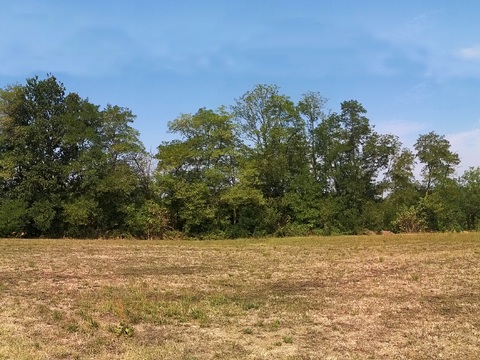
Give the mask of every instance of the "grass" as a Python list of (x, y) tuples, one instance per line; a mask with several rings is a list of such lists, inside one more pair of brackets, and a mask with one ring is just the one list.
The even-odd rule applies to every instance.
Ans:
[(319, 359), (408, 359), (443, 358), (476, 359), (480, 353), (480, 233), (269, 239), (225, 241), (164, 241), (0, 240), (0, 359)]

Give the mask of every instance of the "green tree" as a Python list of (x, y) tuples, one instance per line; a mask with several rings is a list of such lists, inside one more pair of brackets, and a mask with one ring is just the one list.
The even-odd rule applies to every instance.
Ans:
[[(411, 225), (416, 224), (413, 215), (418, 213), (418, 204), (420, 197), (419, 184), (414, 175), (415, 161), (415, 156), (410, 149), (405, 148), (396, 153), (393, 157), (386, 174), (385, 184), (386, 198), (382, 205), (384, 216), (384, 228), (410, 232), (410, 231), (417, 232), (411, 229), (418, 228), (419, 230), (422, 226)], [(401, 215), (409, 224), (403, 225), (399, 225), (398, 217)]]
[(308, 170), (307, 164), (307, 150), (305, 134), (305, 125), (292, 101), (287, 97), (279, 93), (279, 87), (272, 85), (257, 85), (253, 90), (247, 92), (237, 100), (233, 108), (233, 114), (240, 127), (240, 136), (246, 146), (244, 155), (251, 167), (255, 168), (258, 174), (258, 188), (263, 194), (265, 198), (278, 198), (284, 195), (295, 177)]
[(159, 146), (157, 155), (158, 163), (156, 175), (158, 182), (162, 200), (169, 212), (173, 227), (193, 235), (210, 232), (220, 229), (228, 222), (229, 215), (222, 212), (221, 200), (223, 195), (237, 180), (237, 160), (238, 142), (232, 118), (222, 107), (218, 112), (201, 108), (195, 115), (185, 114), (169, 123), (169, 130), (180, 135), (181, 139), (163, 143)]
[[(61, 236), (65, 235), (82, 236), (100, 235), (113, 231), (125, 231), (125, 206), (140, 193), (138, 174), (135, 169), (136, 160), (144, 151), (137, 132), (129, 125), (134, 117), (129, 110), (109, 105), (103, 111), (74, 93), (66, 94), (66, 88), (51, 74), (46, 79), (32, 78), (27, 80), (25, 85), (10, 86), (0, 91), (0, 179), (2, 195), (0, 207), (13, 210), (5, 229), (19, 229), (31, 236)], [(139, 202), (145, 200), (139, 196)]]
[(2, 150), (0, 156), (4, 187), (4, 197), (19, 200), (26, 205), (26, 213), (22, 216), (25, 220), (25, 230), (30, 234), (36, 235), (44, 233), (59, 234), (63, 231), (61, 210), (65, 192), (67, 176), (65, 166), (70, 160), (68, 149), (63, 140), (64, 134), (69, 132), (69, 124), (63, 121), (67, 110), (67, 104), (64, 86), (51, 76), (44, 80), (36, 78), (28, 79), (25, 86), (7, 87), (1, 94), (1, 138)]
[(314, 179), (318, 181), (318, 165), (319, 147), (316, 129), (321, 121), (323, 121), (326, 117), (324, 109), (327, 99), (317, 92), (306, 92), (302, 97), (298, 104), (298, 111), (304, 116), (307, 129), (307, 134), (309, 146), (308, 150), (310, 161), (310, 166)]
[(460, 180), (460, 184), (462, 188), (462, 195), (460, 199), (465, 216), (466, 225), (466, 229), (471, 230), (480, 230), (480, 167), (474, 168), (472, 167), (465, 171)]
[(450, 150), (450, 142), (443, 136), (439, 135), (434, 132), (429, 133), (424, 135), (420, 135), (414, 146), (418, 158), (424, 165), (421, 171), (423, 179), (423, 185), (426, 196), (431, 191), (433, 187), (450, 178), (454, 174), (455, 168), (460, 162), (458, 154), (455, 153)]
[[(358, 101), (352, 100), (341, 103), (341, 114), (332, 113), (318, 126), (317, 131), (319, 142), (319, 163), (321, 167), (322, 180), (329, 206), (338, 217), (334, 224), (324, 224), (325, 227), (337, 228), (339, 225), (341, 231), (350, 232), (359, 232), (366, 228), (377, 228), (382, 226), (380, 207), (375, 205), (381, 201), (384, 188), (384, 181), (379, 178), (382, 172), (387, 170), (389, 164), (400, 146), (397, 137), (390, 135), (381, 135), (375, 132), (368, 119), (365, 115), (366, 111)], [(333, 211), (326, 211), (328, 215)]]

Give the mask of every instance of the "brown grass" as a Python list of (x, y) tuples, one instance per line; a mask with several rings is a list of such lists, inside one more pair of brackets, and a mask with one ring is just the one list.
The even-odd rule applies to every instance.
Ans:
[(273, 239), (264, 240), (154, 242), (150, 241), (0, 240), (0, 359), (366, 359), (477, 359), (480, 355), (480, 233), (462, 234), (411, 235)]

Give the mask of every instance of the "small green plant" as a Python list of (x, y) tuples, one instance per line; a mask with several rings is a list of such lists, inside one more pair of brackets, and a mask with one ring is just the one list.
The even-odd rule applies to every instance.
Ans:
[(120, 324), (115, 327), (114, 332), (117, 336), (121, 336), (124, 335), (130, 337), (132, 337), (134, 334), (134, 328), (131, 326), (123, 322), (120, 323)]
[(277, 331), (280, 327), (280, 320), (277, 319), (272, 322), (271, 326), (270, 326), (272, 331)]
[(195, 308), (190, 310), (190, 314), (191, 318), (195, 320), (206, 321), (208, 318), (204, 310)]
[(86, 310), (80, 310), (79, 313), (80, 317), (86, 322), (89, 324), (90, 328), (94, 329), (98, 329), (100, 325), (99, 324), (92, 316), (88, 314)]
[(260, 308), (260, 304), (259, 303), (249, 302), (244, 304), (243, 305), (243, 309), (246, 310), (256, 310)]
[(71, 321), (73, 322), (69, 322), (66, 326), (66, 330), (71, 333), (74, 333), (79, 331), (80, 330), (80, 326), (75, 322)]
[(54, 310), (52, 313), (52, 315), (53, 319), (59, 321), (57, 320), (61, 320), (63, 319), (63, 315), (61, 311), (57, 310)]
[(284, 336), (283, 339), (284, 343), (289, 344), (293, 343), (293, 339), (289, 336)]
[(249, 335), (253, 334), (253, 329), (249, 328), (244, 328), (243, 331), (244, 334), (248, 334)]

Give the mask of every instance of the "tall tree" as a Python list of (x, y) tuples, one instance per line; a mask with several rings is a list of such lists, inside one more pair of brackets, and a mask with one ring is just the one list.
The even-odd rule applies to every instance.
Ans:
[(2, 198), (0, 202), (0, 212), (6, 213), (6, 209), (13, 210), (14, 217), (2, 231), (5, 236), (10, 229), (15, 228), (32, 236), (44, 235), (53, 236), (71, 235), (84, 236), (112, 231), (129, 231), (124, 228), (125, 213), (124, 209), (138, 190), (138, 181), (134, 167), (134, 159), (143, 152), (143, 146), (138, 138), (138, 132), (129, 125), (134, 117), (128, 109), (109, 106), (103, 110), (83, 99), (74, 93), (66, 94), (66, 89), (53, 75), (41, 80), (37, 77), (27, 79), (26, 84), (8, 87), (0, 92), (0, 175), (2, 187)]
[(419, 188), (420, 186), (414, 175), (415, 161), (415, 155), (410, 149), (404, 148), (396, 153), (393, 157), (386, 175), (386, 198), (383, 205), (384, 219), (384, 228), (400, 228), (408, 232), (422, 228), (423, 222), (420, 218), (418, 203), (420, 196)]
[(238, 146), (238, 142), (231, 116), (223, 108), (216, 112), (202, 108), (195, 115), (185, 114), (169, 123), (169, 131), (180, 135), (181, 139), (163, 143), (158, 147), (157, 160), (158, 158), (157, 174), (163, 201), (170, 211), (173, 224), (177, 229), (183, 230), (193, 235), (214, 230), (225, 219), (220, 212), (220, 201), (223, 193), (237, 181), (236, 167)]
[(58, 233), (62, 231), (61, 211), (63, 198), (65, 194), (66, 174), (63, 166), (69, 162), (69, 152), (63, 141), (64, 134), (69, 132), (69, 124), (63, 121), (66, 111), (66, 99), (64, 86), (51, 76), (44, 80), (36, 78), (28, 79), (25, 86), (17, 86), (8, 88), (1, 93), (2, 101), (1, 137), (2, 149), (0, 156), (0, 162), (3, 169), (5, 198), (12, 198), (25, 204), (24, 225), (24, 230), (34, 234), (49, 233)]
[(341, 114), (332, 113), (319, 125), (317, 130), (319, 142), (320, 160), (326, 192), (330, 197), (330, 205), (341, 219), (337, 223), (347, 231), (360, 231), (365, 227), (379, 227), (379, 216), (370, 212), (377, 208), (371, 204), (377, 202), (381, 199), (383, 186), (379, 179), (380, 173), (385, 170), (399, 147), (398, 139), (391, 135), (381, 135), (375, 132), (368, 119), (365, 115), (366, 111), (358, 101), (352, 100), (341, 103)]
[(247, 148), (246, 156), (258, 173), (260, 189), (266, 198), (278, 198), (283, 196), (295, 176), (305, 171), (307, 162), (305, 135), (305, 125), (292, 101), (286, 96), (280, 94), (278, 86), (270, 85), (257, 85), (253, 90), (247, 92), (237, 100), (233, 108), (233, 113), (240, 126), (241, 136)]
[(306, 92), (302, 97), (298, 104), (299, 111), (305, 118), (309, 148), (310, 167), (315, 180), (318, 180), (318, 164), (317, 166), (319, 148), (317, 134), (316, 130), (319, 123), (324, 120), (326, 116), (324, 109), (327, 99), (317, 92)]
[(449, 178), (454, 174), (455, 168), (460, 162), (459, 156), (450, 150), (450, 142), (443, 137), (434, 132), (429, 133), (424, 135), (420, 135), (414, 146), (418, 158), (424, 165), (421, 171), (423, 179), (423, 184), (426, 196), (431, 191), (434, 186)]

